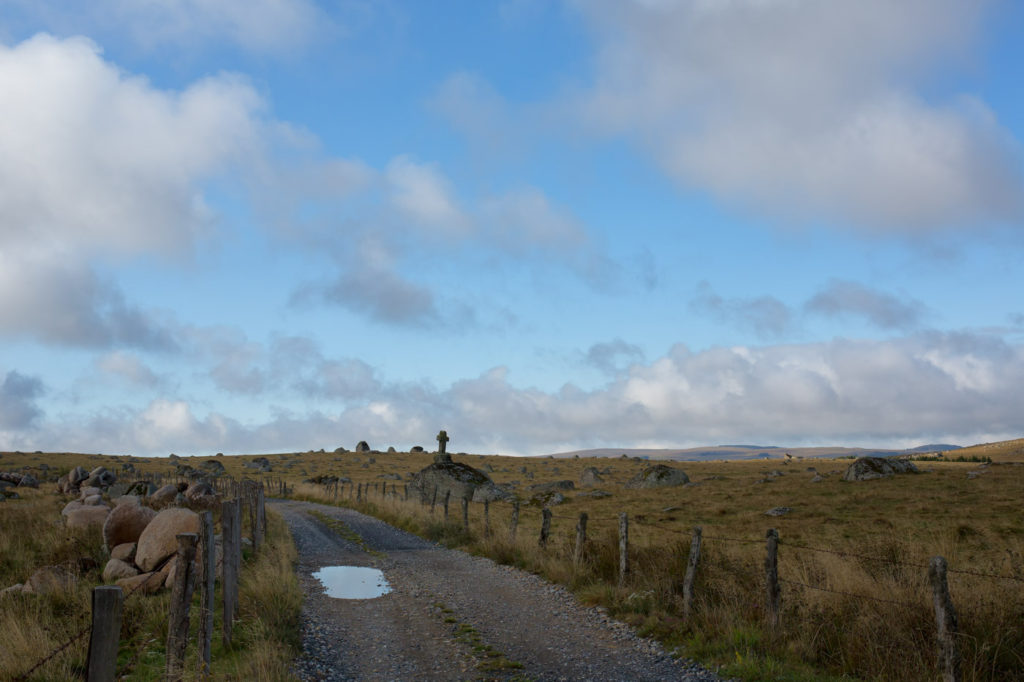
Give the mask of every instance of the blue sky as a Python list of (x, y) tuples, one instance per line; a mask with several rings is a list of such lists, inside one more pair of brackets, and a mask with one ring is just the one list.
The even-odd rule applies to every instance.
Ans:
[(11, 0), (0, 7), (0, 449), (200, 454), (350, 447), (363, 438), (376, 447), (426, 445), (445, 427), (456, 451), (538, 454), (589, 447), (674, 447), (735, 442), (893, 446), (1016, 438), (1024, 431), (1024, 238), (1024, 97), (1018, 84), (1024, 9), (1014, 2), (759, 0), (523, 0), (429, 3), (380, 0), (193, 0), (62, 2)]

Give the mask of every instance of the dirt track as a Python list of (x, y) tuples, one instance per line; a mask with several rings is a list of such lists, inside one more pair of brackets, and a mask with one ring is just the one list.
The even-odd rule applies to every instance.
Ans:
[[(717, 676), (694, 665), (672, 659), (655, 643), (638, 638), (626, 627), (603, 616), (597, 609), (580, 606), (567, 591), (522, 571), (498, 565), (489, 560), (442, 548), (358, 512), (305, 502), (275, 501), (272, 507), (282, 513), (292, 531), (299, 553), (298, 576), (306, 594), (303, 616), (303, 654), (295, 669), (303, 680), (417, 680), (508, 679), (557, 680), (720, 680)], [(325, 565), (371, 566), (382, 570), (394, 591), (374, 599), (350, 600), (327, 597), (321, 585), (311, 574)], [(362, 540), (346, 539), (309, 514), (315, 511), (342, 522)]]

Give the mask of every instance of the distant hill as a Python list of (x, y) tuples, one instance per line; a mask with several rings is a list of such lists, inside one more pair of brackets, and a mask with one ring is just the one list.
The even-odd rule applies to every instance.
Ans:
[(598, 448), (556, 453), (545, 455), (556, 458), (619, 457), (624, 456), (655, 460), (700, 461), (705, 460), (721, 460), (782, 459), (787, 453), (796, 458), (821, 458), (877, 456), (884, 457), (924, 452), (946, 451), (960, 449), (955, 445), (924, 445), (909, 449), (877, 449), (853, 448), (838, 446), (800, 447), (790, 448), (779, 446), (740, 445), (722, 445), (679, 449)]

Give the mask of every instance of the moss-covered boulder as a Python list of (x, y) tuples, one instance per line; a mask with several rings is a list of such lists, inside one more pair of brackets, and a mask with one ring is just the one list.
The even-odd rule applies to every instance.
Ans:
[(661, 464), (657, 464), (646, 468), (627, 482), (625, 487), (629, 488), (642, 489), (683, 485), (689, 482), (689, 478), (686, 473), (681, 470)]

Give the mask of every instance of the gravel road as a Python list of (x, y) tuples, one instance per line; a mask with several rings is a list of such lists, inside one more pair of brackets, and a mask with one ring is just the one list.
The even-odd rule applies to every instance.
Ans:
[[(302, 680), (468, 680), (491, 679), (546, 680), (717, 681), (721, 678), (695, 664), (671, 658), (656, 642), (637, 637), (627, 626), (607, 618), (599, 609), (581, 606), (568, 591), (528, 573), (434, 544), (352, 510), (296, 501), (274, 501), (270, 504), (285, 517), (298, 547), (298, 576), (306, 595), (303, 611), (303, 655), (296, 663), (295, 672)], [(375, 599), (338, 599), (329, 597), (312, 573), (325, 566), (339, 565), (373, 567), (382, 570), (393, 591)], [(310, 513), (318, 513), (343, 523), (350, 531), (337, 533)]]

